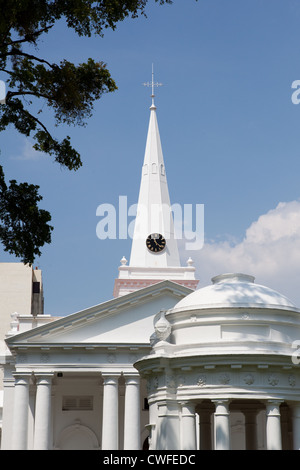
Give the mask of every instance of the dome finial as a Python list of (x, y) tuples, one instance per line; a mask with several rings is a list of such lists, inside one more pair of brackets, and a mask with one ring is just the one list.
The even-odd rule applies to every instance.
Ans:
[(211, 280), (213, 284), (215, 284), (225, 282), (236, 282), (234, 281), (243, 282), (247, 282), (254, 283), (255, 278), (253, 276), (241, 273), (226, 273), (224, 274), (218, 275), (212, 278)]
[(152, 63), (152, 81), (150, 82), (146, 82), (142, 84), (145, 86), (150, 87), (152, 88), (152, 92), (151, 96), (152, 100), (152, 104), (150, 109), (154, 109), (156, 108), (154, 102), (154, 98), (155, 96), (154, 91), (154, 87), (157, 87), (162, 86), (162, 83), (154, 82), (154, 68)]

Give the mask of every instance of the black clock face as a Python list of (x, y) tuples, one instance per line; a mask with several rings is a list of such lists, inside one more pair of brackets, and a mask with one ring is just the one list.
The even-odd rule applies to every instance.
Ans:
[(146, 245), (150, 252), (156, 253), (160, 252), (164, 249), (166, 245), (166, 241), (164, 237), (161, 234), (157, 233), (152, 233), (147, 237), (146, 244)]

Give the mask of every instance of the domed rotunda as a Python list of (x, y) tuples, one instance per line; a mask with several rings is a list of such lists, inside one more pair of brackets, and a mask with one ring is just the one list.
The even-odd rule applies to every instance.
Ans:
[(198, 289), (181, 300), (172, 309), (159, 312), (154, 319), (154, 332), (151, 338), (152, 352), (135, 364), (141, 375), (147, 379), (149, 411), (150, 448), (159, 450), (260, 449), (300, 449), (300, 358), (300, 310), (286, 297), (269, 288), (255, 283), (253, 275), (239, 274), (222, 274), (213, 278), (210, 286)]

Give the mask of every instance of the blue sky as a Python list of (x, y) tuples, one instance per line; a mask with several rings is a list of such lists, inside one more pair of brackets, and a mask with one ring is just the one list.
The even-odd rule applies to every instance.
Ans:
[[(83, 63), (88, 57), (105, 61), (119, 89), (114, 93), (106, 95), (95, 105), (95, 109), (85, 128), (61, 127), (52, 129), (59, 138), (69, 134), (73, 144), (81, 153), (84, 165), (77, 173), (63, 170), (48, 157), (34, 152), (31, 147), (33, 140), (24, 138), (11, 129), (1, 134), (1, 157), (7, 178), (39, 184), (43, 200), (41, 206), (51, 211), (54, 228), (52, 245), (44, 247), (42, 256), (34, 264), (42, 269), (45, 291), (45, 314), (66, 315), (111, 298), (120, 260), (124, 254), (129, 260), (131, 240), (99, 240), (96, 235), (96, 210), (99, 204), (108, 203), (118, 206), (119, 195), (127, 195), (129, 206), (137, 201), (149, 117), (150, 91), (141, 84), (151, 79), (151, 67), (154, 62), (155, 80), (164, 83), (156, 92), (157, 114), (172, 204), (205, 204), (205, 249), (192, 253), (182, 253), (183, 262), (191, 255), (194, 260), (201, 286), (208, 285), (211, 276), (232, 270), (243, 271), (256, 276), (256, 280), (287, 295), (300, 306), (299, 284), (300, 280), (300, 106), (292, 103), (292, 81), (300, 79), (300, 3), (296, 0), (174, 0), (174, 4), (161, 6), (150, 0), (147, 10), (147, 18), (129, 19), (119, 24), (116, 31), (107, 31), (104, 38), (79, 38), (61, 22), (54, 30), (45, 36), (39, 50), (49, 61), (65, 59)], [(51, 114), (44, 106), (42, 116), (47, 125), (52, 126)], [(16, 261), (13, 257), (1, 252), (1, 261)]]

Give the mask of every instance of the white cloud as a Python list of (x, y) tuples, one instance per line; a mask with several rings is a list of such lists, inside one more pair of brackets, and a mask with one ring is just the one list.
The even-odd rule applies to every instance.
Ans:
[(22, 146), (19, 154), (12, 157), (10, 157), (14, 160), (28, 160), (32, 161), (42, 159), (40, 158), (45, 158), (45, 154), (43, 152), (37, 151), (33, 148), (33, 144), (28, 138), (24, 138), (22, 142)]
[(265, 285), (278, 291), (290, 298), (300, 309), (300, 201), (280, 202), (277, 207), (260, 216), (257, 221), (253, 222), (246, 231), (244, 239), (240, 242), (233, 243), (228, 241), (216, 242), (205, 242), (203, 249), (197, 252), (186, 252), (186, 255), (191, 256), (194, 260), (201, 286), (210, 284), (210, 277), (227, 272), (242, 272), (255, 276), (257, 283)]
[(293, 201), (288, 203), (279, 203), (276, 209), (271, 210), (266, 214), (262, 215), (257, 221), (252, 224), (246, 232), (246, 238), (249, 243), (265, 243), (296, 237), (300, 237), (300, 201)]

